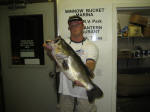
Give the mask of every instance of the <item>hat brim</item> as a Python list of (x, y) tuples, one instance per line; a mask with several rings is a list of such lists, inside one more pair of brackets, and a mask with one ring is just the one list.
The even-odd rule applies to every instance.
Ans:
[(73, 22), (69, 22), (69, 26), (75, 26), (73, 25), (83, 24), (83, 21), (71, 21)]

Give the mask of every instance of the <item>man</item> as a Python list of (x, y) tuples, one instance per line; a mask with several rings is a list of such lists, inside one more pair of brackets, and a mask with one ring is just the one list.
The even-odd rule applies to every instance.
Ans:
[[(72, 87), (72, 82), (66, 78), (66, 77), (61, 71), (60, 76), (59, 93), (61, 94), (60, 99), (60, 112), (96, 112), (96, 107), (94, 103), (92, 104), (90, 104), (87, 98), (87, 96), (85, 88), (83, 88), (81, 83), (79, 81), (75, 81), (75, 87)], [(84, 38), (83, 34), (84, 26), (82, 18), (78, 16), (70, 16), (68, 20), (68, 28), (70, 31), (70, 38), (65, 40), (74, 50), (81, 58), (83, 62), (84, 62), (91, 72), (93, 72), (95, 67), (98, 56), (98, 50), (96, 46), (90, 41), (88, 39)], [(93, 75), (94, 76), (89, 76), (92, 78), (95, 76)]]

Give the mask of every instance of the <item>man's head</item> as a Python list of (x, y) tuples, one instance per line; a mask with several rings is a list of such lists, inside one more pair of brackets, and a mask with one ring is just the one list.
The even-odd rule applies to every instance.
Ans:
[(69, 29), (72, 35), (76, 35), (76, 36), (80, 34), (83, 34), (84, 24), (83, 23), (83, 19), (81, 17), (74, 15), (75, 16), (70, 16), (68, 20), (68, 25), (69, 25), (68, 29)]
[(77, 24), (83, 24), (83, 19), (81, 17), (74, 15), (75, 16), (70, 16), (68, 20), (68, 24), (69, 26)]

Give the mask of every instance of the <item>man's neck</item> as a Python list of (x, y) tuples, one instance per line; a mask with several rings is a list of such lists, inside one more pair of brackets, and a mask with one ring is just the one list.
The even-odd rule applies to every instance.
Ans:
[(75, 42), (81, 42), (85, 39), (84, 38), (83, 36), (75, 37), (71, 36), (71, 40)]

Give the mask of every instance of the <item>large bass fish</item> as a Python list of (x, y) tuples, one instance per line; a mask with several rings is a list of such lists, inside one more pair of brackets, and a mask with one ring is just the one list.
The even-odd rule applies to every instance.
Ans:
[(86, 88), (87, 92), (88, 99), (91, 104), (96, 98), (100, 98), (103, 94), (103, 93), (99, 87), (93, 83), (90, 77), (91, 73), (84, 63), (83, 63), (81, 59), (76, 53), (65, 41), (65, 40), (59, 37), (60, 38), (58, 38), (54, 40), (50, 40), (45, 42), (47, 43), (43, 44), (44, 47), (47, 51), (52, 57), (56, 62), (60, 68), (63, 73), (67, 76), (67, 78), (74, 82), (74, 81), (78, 81)]

